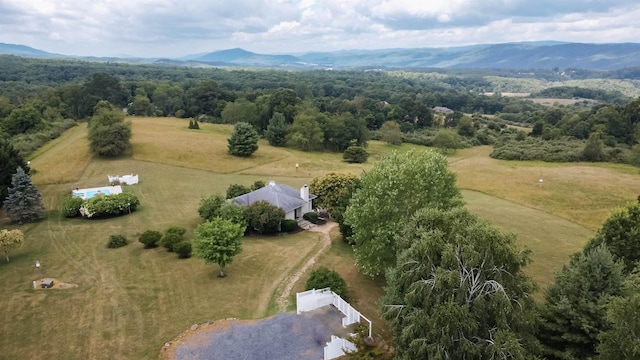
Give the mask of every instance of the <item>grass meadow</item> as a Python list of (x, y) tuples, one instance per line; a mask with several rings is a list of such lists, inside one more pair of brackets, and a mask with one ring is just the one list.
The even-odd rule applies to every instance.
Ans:
[[(256, 180), (284, 182), (292, 186), (300, 186), (329, 171), (344, 171), (360, 174), (370, 168), (375, 161), (393, 149), (401, 151), (417, 147), (406, 145), (394, 147), (378, 142), (369, 144), (370, 159), (367, 164), (350, 165), (341, 161), (341, 153), (307, 153), (260, 144), (260, 149), (248, 160), (226, 155), (226, 140), (233, 127), (225, 125), (201, 124), (201, 130), (189, 130), (187, 120), (159, 118), (132, 118), (133, 132), (131, 153), (116, 159), (99, 159), (89, 155), (85, 124), (76, 126), (32, 155), (33, 180), (43, 195), (48, 212), (47, 220), (21, 227), (26, 237), (24, 246), (12, 252), (11, 262), (0, 262), (0, 359), (140, 359), (157, 358), (163, 345), (194, 324), (224, 318), (256, 319), (275, 313), (274, 301), (287, 275), (296, 271), (318, 248), (319, 234), (308, 232), (274, 237), (248, 237), (243, 240), (244, 250), (227, 269), (229, 277), (218, 280), (216, 267), (194, 258), (182, 260), (162, 248), (143, 249), (136, 236), (148, 229), (161, 230), (176, 224), (189, 229), (187, 238), (201, 221), (196, 212), (200, 199), (218, 192), (223, 194), (230, 183), (251, 184)], [(607, 164), (557, 164), (512, 162), (489, 159), (490, 147), (460, 150), (449, 158), (470, 210), (517, 235), (519, 243), (532, 249), (532, 263), (526, 271), (544, 287), (571, 254), (581, 247), (613, 210), (635, 199), (640, 193), (640, 177), (636, 168)], [(125, 189), (139, 196), (142, 205), (133, 214), (106, 220), (61, 219), (58, 209), (62, 199), (72, 188), (107, 185), (107, 175), (140, 174), (140, 184)], [(377, 312), (376, 301), (382, 293), (382, 283), (363, 276), (354, 268), (352, 252), (334, 229), (332, 247), (321, 256), (317, 264), (333, 268), (346, 279), (353, 304), (372, 320), (377, 334), (387, 335)], [(78, 286), (70, 289), (32, 290), (32, 281), (43, 277), (50, 277)], [(106, 249), (107, 236), (117, 233), (127, 235), (131, 244), (119, 249)], [(307, 277), (303, 277), (293, 290), (302, 290)], [(2, 217), (2, 228), (15, 228)], [(35, 260), (42, 262), (42, 270), (35, 270)]]

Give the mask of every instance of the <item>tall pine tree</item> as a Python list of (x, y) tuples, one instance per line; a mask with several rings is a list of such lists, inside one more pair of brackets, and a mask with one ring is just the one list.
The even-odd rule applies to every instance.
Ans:
[(19, 167), (26, 168), (26, 165), (24, 161), (13, 147), (9, 141), (0, 136), (0, 206), (2, 205), (2, 201), (8, 196), (8, 188), (11, 184), (11, 180), (16, 168)]
[(35, 221), (44, 217), (45, 211), (42, 197), (38, 190), (33, 184), (29, 175), (19, 166), (16, 173), (12, 177), (12, 184), (8, 191), (8, 195), (4, 203), (5, 209), (7, 214), (11, 220), (20, 224)]

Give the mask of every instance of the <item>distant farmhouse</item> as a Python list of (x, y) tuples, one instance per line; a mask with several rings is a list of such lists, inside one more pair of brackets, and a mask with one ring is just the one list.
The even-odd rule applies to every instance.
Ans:
[(433, 108), (433, 110), (434, 112), (446, 114), (451, 114), (455, 112), (447, 107), (437, 106)]
[(276, 184), (275, 181), (270, 181), (268, 185), (251, 192), (237, 197), (233, 199), (234, 203), (240, 205), (250, 205), (257, 201), (264, 200), (284, 210), (286, 219), (300, 220), (305, 213), (313, 211), (313, 201), (317, 196), (309, 193), (309, 189), (306, 184), (299, 190), (284, 184)]

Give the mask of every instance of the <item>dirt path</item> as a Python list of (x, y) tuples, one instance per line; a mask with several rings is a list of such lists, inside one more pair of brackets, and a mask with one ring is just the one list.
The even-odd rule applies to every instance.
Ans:
[(291, 274), (284, 279), (285, 286), (282, 292), (278, 297), (276, 301), (279, 312), (285, 312), (287, 307), (289, 296), (294, 285), (298, 282), (302, 275), (308, 271), (315, 263), (321, 254), (328, 248), (331, 243), (331, 239), (329, 234), (332, 229), (338, 225), (334, 222), (329, 222), (323, 225), (314, 227), (308, 230), (321, 233), (321, 248), (298, 269), (295, 273)]

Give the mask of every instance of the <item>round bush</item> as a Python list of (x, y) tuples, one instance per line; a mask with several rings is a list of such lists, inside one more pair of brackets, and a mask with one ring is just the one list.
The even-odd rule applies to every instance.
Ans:
[(186, 232), (187, 231), (185, 228), (177, 226), (172, 226), (165, 230), (165, 235), (171, 234), (175, 234), (179, 236), (183, 236)]
[(161, 240), (162, 236), (160, 232), (152, 230), (147, 230), (139, 236), (139, 242), (145, 245), (145, 248), (152, 248), (157, 246), (157, 242)]
[(183, 240), (182, 236), (179, 235), (174, 233), (169, 233), (164, 236), (161, 241), (162, 246), (166, 248), (168, 252), (172, 252), (174, 251), (174, 247), (175, 245)]
[(173, 249), (176, 254), (177, 254), (179, 258), (188, 258), (191, 256), (192, 250), (192, 246), (191, 242), (187, 241), (182, 241), (175, 244), (173, 245)]
[(312, 271), (310, 276), (306, 283), (306, 290), (316, 289), (320, 289), (328, 287), (335, 293), (342, 297), (343, 299), (347, 300), (347, 288), (346, 283), (342, 277), (336, 272), (325, 267), (321, 267), (317, 269)]
[(109, 240), (107, 246), (109, 248), (117, 248), (122, 247), (128, 244), (128, 242), (125, 236), (123, 235), (118, 234), (116, 235), (110, 235)]
[(317, 224), (319, 215), (317, 213), (313, 212), (308, 212), (303, 215), (303, 219), (308, 221), (314, 224)]
[(294, 231), (298, 229), (298, 223), (296, 220), (286, 219), (281, 222), (281, 231), (284, 232), (290, 232)]

